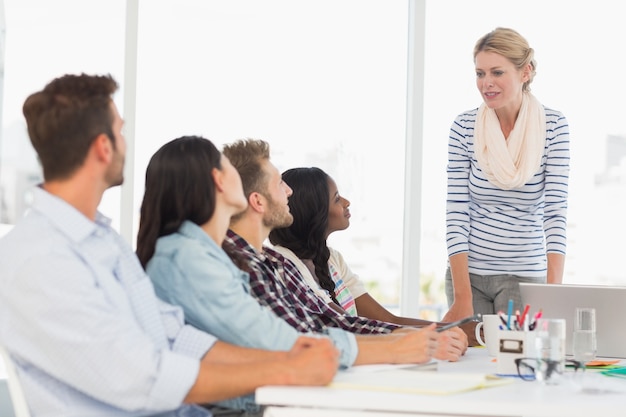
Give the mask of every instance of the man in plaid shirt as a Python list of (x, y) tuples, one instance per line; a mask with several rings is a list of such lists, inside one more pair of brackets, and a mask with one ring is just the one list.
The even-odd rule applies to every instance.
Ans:
[[(231, 229), (227, 234), (226, 241), (237, 248), (237, 253), (245, 259), (247, 264), (239, 267), (249, 273), (251, 290), (254, 295), (261, 304), (270, 308), (293, 327), (302, 332), (312, 331), (319, 332), (328, 326), (333, 327), (338, 327), (351, 332), (361, 334), (386, 334), (402, 327), (400, 325), (356, 316), (343, 315), (333, 309), (312, 291), (303, 279), (297, 267), (290, 261), (277, 252), (266, 246), (259, 252), (244, 239)], [(237, 230), (236, 225), (232, 228)]]
[(269, 146), (265, 141), (248, 139), (225, 146), (223, 152), (239, 172), (248, 201), (248, 209), (233, 218), (223, 246), (238, 267), (250, 275), (251, 292), (261, 305), (266, 306), (300, 332), (325, 332), (327, 328), (338, 328), (357, 334), (358, 353), (356, 363), (395, 363), (423, 361), (424, 354), (440, 359), (456, 361), (467, 349), (467, 337), (464, 332), (457, 328), (440, 333), (434, 333), (435, 324), (418, 329), (361, 317), (343, 315), (333, 309), (311, 290), (295, 265), (280, 254), (263, 244), (273, 228), (289, 226), (293, 219), (289, 212), (288, 198), (293, 191), (283, 182), (279, 170), (269, 161)]

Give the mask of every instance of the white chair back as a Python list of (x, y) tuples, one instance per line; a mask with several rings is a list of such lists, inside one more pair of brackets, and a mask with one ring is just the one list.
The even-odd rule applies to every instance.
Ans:
[(0, 345), (0, 358), (4, 363), (7, 376), (7, 383), (15, 417), (30, 417), (30, 412), (23, 392), (21, 383), (17, 375), (14, 364), (4, 346)]

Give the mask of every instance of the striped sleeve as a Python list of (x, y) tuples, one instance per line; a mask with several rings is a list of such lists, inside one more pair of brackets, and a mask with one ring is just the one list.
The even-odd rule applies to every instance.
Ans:
[(545, 193), (544, 226), (546, 237), (546, 245), (547, 253), (555, 253), (566, 254), (566, 222), (570, 160), (569, 128), (566, 118), (559, 112), (547, 109), (547, 142), (548, 150), (545, 171)]
[(470, 231), (469, 198), (469, 181), (470, 167), (469, 144), (473, 139), (473, 127), (476, 117), (476, 110), (459, 115), (452, 125), (450, 131), (448, 145), (447, 186), (446, 217), (446, 242), (449, 256), (468, 251), (468, 238)]

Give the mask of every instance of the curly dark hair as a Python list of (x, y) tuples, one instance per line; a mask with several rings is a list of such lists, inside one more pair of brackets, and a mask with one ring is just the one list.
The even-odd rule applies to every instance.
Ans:
[(288, 202), (293, 219), (293, 223), (289, 227), (276, 229), (270, 232), (269, 239), (273, 244), (283, 246), (291, 250), (301, 259), (309, 259), (313, 262), (315, 273), (321, 287), (327, 290), (333, 301), (338, 304), (335, 294), (335, 283), (331, 277), (328, 263), (330, 252), (326, 242), (326, 232), (328, 225), (328, 214), (330, 202), (329, 189), (329, 176), (321, 169), (314, 167), (289, 169), (282, 174), (282, 179), (294, 190)]

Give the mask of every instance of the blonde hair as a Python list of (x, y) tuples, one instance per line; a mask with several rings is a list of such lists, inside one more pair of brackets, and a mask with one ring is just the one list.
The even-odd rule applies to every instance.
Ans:
[(265, 192), (267, 189), (267, 180), (266, 175), (263, 169), (263, 162), (270, 159), (270, 146), (268, 142), (260, 139), (247, 138), (237, 140), (230, 144), (224, 145), (222, 152), (230, 161), (240, 175), (245, 196), (248, 197), (254, 192)]
[(523, 91), (530, 91), (530, 84), (536, 74), (537, 63), (534, 59), (534, 50), (529, 45), (526, 39), (513, 29), (499, 27), (480, 38), (475, 45), (473, 56), (475, 61), (478, 52), (493, 52), (503, 56), (516, 66), (517, 70), (523, 70), (529, 63), (531, 68), (528, 81), (523, 84)]

